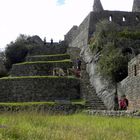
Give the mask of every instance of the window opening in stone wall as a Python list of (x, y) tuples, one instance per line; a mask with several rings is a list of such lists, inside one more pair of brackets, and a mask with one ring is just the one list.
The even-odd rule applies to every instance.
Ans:
[(139, 16), (136, 16), (136, 21), (139, 21)]
[(112, 22), (112, 16), (110, 14), (109, 19), (109, 21)]
[(134, 66), (134, 76), (138, 75), (137, 74), (137, 68), (135, 64)]
[(126, 21), (126, 17), (124, 16), (123, 15), (122, 21), (125, 22)]

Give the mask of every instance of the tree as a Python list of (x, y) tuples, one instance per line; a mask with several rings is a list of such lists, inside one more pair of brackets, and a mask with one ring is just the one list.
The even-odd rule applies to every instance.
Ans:
[(114, 23), (109, 21), (104, 20), (96, 24), (96, 30), (94, 34), (93, 33), (93, 37), (91, 40), (90, 47), (94, 55), (99, 54), (98, 65), (98, 71), (99, 71), (101, 75), (111, 78), (115, 83), (120, 81), (124, 79), (128, 74), (127, 68), (128, 66), (128, 62), (131, 58), (135, 56), (135, 54), (139, 53), (140, 49), (140, 44), (139, 46), (140, 38), (140, 30), (138, 25), (137, 30), (134, 28), (122, 27)]
[(8, 69), (11, 68), (12, 64), (22, 62), (24, 61), (26, 56), (28, 52), (28, 50), (27, 46), (28, 42), (26, 41), (26, 37), (24, 35), (20, 35), (16, 40), (15, 42), (10, 42), (12, 43), (8, 44), (5, 50), (5, 51), (7, 66)]
[(94, 34), (93, 33), (93, 38), (90, 40), (92, 40), (90, 44), (90, 47), (93, 52), (96, 53), (102, 50), (107, 43), (110, 42), (114, 43), (115, 45), (116, 41), (117, 33), (120, 29), (119, 25), (116, 24), (112, 22), (106, 21), (108, 20), (102, 20), (104, 21), (99, 21), (101, 22), (97, 23), (96, 28), (96, 30)]
[(128, 62), (127, 57), (123, 56), (123, 55), (120, 49), (115, 47), (112, 43), (108, 43), (105, 47), (101, 54), (100, 58), (98, 62), (98, 69), (99, 71), (103, 76), (111, 78), (114, 82), (118, 82), (124, 79), (127, 75), (128, 74), (127, 69)]
[(6, 59), (5, 54), (2, 50), (0, 53), (0, 77), (7, 76), (7, 71), (5, 66), (6, 62)]

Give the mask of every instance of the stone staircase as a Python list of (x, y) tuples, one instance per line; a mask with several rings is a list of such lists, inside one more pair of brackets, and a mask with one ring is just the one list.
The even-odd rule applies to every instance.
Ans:
[(93, 87), (90, 85), (89, 76), (87, 72), (86, 73), (85, 64), (83, 64), (84, 66), (82, 66), (83, 68), (81, 72), (82, 77), (81, 78), (81, 84), (80, 82), (81, 92), (83, 97), (86, 101), (86, 108), (96, 110), (105, 110), (107, 109), (104, 104), (102, 100), (98, 97), (94, 88), (95, 87)]
[[(64, 53), (60, 54), (56, 54), (56, 50), (51, 49), (50, 53), (49, 55), (47, 51), (46, 55), (42, 48), (37, 56), (37, 52), (38, 50), (34, 53), (27, 56), (26, 61), (21, 63), (15, 64), (12, 67), (9, 77), (0, 78), (0, 102), (44, 102), (48, 101), (65, 100), (73, 100), (83, 98), (87, 101), (85, 106), (89, 109), (98, 110), (106, 110), (106, 108), (104, 104), (101, 99), (97, 96), (94, 88), (90, 85), (89, 76), (85, 69), (85, 65), (83, 62), (83, 68), (81, 72), (82, 76), (80, 79), (77, 78), (73, 76), (53, 76), (53, 69), (57, 67), (62, 68), (66, 74), (67, 69), (72, 67), (74, 65), (70, 58), (70, 55)], [(57, 50), (59, 49), (58, 47)]]

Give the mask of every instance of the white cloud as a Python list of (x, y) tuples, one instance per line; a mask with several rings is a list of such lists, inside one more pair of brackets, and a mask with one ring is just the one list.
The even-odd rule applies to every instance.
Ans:
[[(38, 35), (42, 38), (46, 37), (46, 38), (48, 42), (52, 38), (57, 41), (60, 39), (62, 40), (64, 35), (66, 34), (73, 25), (79, 25), (84, 19), (91, 10), (92, 10), (93, 0), (65, 0), (65, 4), (61, 5), (58, 5), (57, 0), (0, 0), (0, 19), (1, 17), (0, 24), (0, 47), (5, 47), (5, 45), (16, 39), (16, 38), (20, 33), (30, 35)], [(133, 0), (116, 0), (114, 3), (114, 0), (100, 0), (103, 4), (104, 9), (115, 9), (119, 10), (125, 9), (130, 11), (131, 9)]]

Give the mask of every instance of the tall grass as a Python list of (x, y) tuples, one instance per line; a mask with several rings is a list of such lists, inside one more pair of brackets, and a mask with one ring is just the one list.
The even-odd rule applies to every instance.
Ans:
[(25, 113), (12, 113), (14, 114), (5, 113), (0, 115), (0, 140), (140, 140), (140, 120), (136, 118), (115, 118), (92, 116), (88, 116), (83, 114), (67, 115), (50, 115), (43, 113), (38, 114), (36, 113), (27, 113), (23, 112)]

